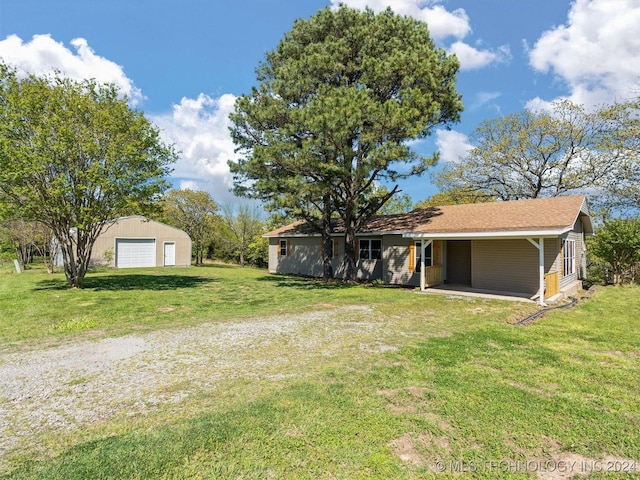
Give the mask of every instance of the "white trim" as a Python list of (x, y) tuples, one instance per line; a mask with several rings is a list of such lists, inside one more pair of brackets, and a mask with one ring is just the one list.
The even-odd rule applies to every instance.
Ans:
[[(432, 245), (434, 240), (421, 241), (421, 252), (420, 273), (420, 287), (421, 291), (426, 291), (425, 265), (425, 255), (427, 246)], [(432, 264), (433, 262), (433, 246), (432, 247)]]
[(546, 306), (545, 299), (544, 291), (545, 281), (544, 250), (544, 238), (539, 238), (539, 287), (540, 291), (539, 298), (539, 303), (542, 307)]
[[(576, 255), (577, 257), (576, 247), (577, 241), (574, 239), (567, 238), (562, 240), (561, 248), (562, 252), (562, 257), (564, 277), (575, 275), (577, 272), (577, 268)], [(567, 255), (568, 246), (570, 246), (569, 250), (572, 255)]]
[[(278, 241), (277, 249), (278, 247), (278, 257), (284, 257), (289, 256), (289, 247), (288, 240), (283, 238)], [(282, 242), (285, 242), (284, 247), (285, 253), (283, 256), (282, 251), (283, 245), (282, 247)]]
[[(282, 233), (274, 235), (264, 234), (260, 236), (263, 238), (308, 238), (321, 237), (321, 234), (317, 233), (302, 234), (300, 233), (292, 234), (286, 233)], [(409, 231), (405, 230), (399, 231), (388, 231), (372, 232), (356, 233), (356, 238), (365, 237), (379, 237), (383, 235), (404, 235), (406, 236)], [(332, 233), (330, 237), (341, 238), (345, 238), (345, 232), (340, 232), (338, 233)]]
[[(360, 242), (361, 240), (358, 236), (357, 248), (358, 246), (358, 260), (369, 261), (382, 261), (384, 256), (384, 246), (381, 238), (369, 238), (364, 240), (369, 242), (368, 254), (367, 258), (363, 258), (360, 253), (361, 249)], [(376, 240), (380, 242), (380, 258), (371, 258), (372, 254), (374, 250), (373, 247), (372, 242)]]
[[(356, 237), (377, 237), (385, 235), (401, 235), (405, 238), (430, 238), (439, 240), (470, 239), (505, 239), (535, 237), (553, 238), (573, 230), (573, 225), (561, 229), (553, 230), (502, 231), (472, 232), (441, 232), (425, 233), (403, 230), (360, 233), (356, 233)], [(263, 234), (262, 238), (298, 238), (321, 237), (321, 235), (316, 233), (308, 234), (294, 234), (282, 233), (275, 235)], [(330, 236), (340, 238), (344, 237), (344, 233), (335, 233)]]
[(573, 230), (573, 225), (559, 230), (543, 230), (521, 231), (502, 231), (480, 232), (460, 232), (438, 233), (419, 233), (413, 232), (402, 234), (406, 238), (428, 238), (440, 240), (467, 239), (506, 239), (534, 237), (543, 238), (553, 238)]

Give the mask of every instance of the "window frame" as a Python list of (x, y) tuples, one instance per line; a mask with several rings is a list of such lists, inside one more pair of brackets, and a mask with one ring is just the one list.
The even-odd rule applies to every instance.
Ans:
[(288, 240), (284, 239), (280, 239), (282, 240), (279, 240), (279, 256), (288, 256), (288, 244)]
[[(421, 266), (421, 254), (422, 240), (414, 240), (414, 271), (419, 273)], [(429, 267), (433, 266), (433, 240), (425, 248), (425, 267)]]
[[(372, 238), (374, 239), (359, 239), (358, 252), (359, 259), (364, 260), (382, 260), (382, 239)], [(379, 244), (379, 248), (374, 248), (373, 242), (377, 242)], [(368, 246), (364, 248), (365, 241)], [(376, 256), (374, 256), (374, 252), (378, 252)], [(363, 255), (363, 252), (366, 252), (366, 255)]]
[(576, 240), (570, 239), (563, 239), (563, 246), (562, 250), (563, 254), (563, 277), (574, 275), (576, 272)]

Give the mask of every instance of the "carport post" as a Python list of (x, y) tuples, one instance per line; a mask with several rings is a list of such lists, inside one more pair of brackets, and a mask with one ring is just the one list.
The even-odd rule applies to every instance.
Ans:
[(420, 287), (421, 291), (425, 291), (425, 257), (426, 247), (424, 239), (423, 239), (420, 244), (421, 251), (420, 254)]
[(544, 276), (545, 272), (544, 263), (544, 238), (540, 237), (537, 242), (530, 238), (526, 238), (530, 243), (538, 249), (539, 253), (539, 304), (542, 306), (546, 306), (544, 294), (544, 285), (545, 281)]
[[(421, 242), (420, 263), (420, 288), (423, 292), (426, 288), (426, 280), (425, 263), (425, 259), (426, 247), (433, 243), (433, 240), (425, 241), (423, 238)], [(433, 252), (432, 255), (433, 257)]]

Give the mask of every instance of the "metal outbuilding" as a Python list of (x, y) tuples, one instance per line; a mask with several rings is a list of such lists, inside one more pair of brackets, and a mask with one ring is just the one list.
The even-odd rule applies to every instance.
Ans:
[(118, 268), (172, 266), (189, 266), (191, 262), (191, 239), (187, 233), (174, 227), (140, 216), (130, 216), (119, 218), (107, 225), (95, 242), (92, 252), (92, 263), (105, 265)]

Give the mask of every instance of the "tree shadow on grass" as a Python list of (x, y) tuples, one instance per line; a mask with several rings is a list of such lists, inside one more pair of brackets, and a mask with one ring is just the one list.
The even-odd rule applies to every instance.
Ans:
[[(138, 274), (125, 274), (88, 277), (84, 279), (83, 290), (111, 291), (128, 290), (153, 290), (157, 291), (196, 287), (203, 284), (215, 282), (214, 279), (205, 277), (181, 275), (153, 275), (140, 273)], [(54, 279), (39, 282), (35, 290), (65, 290), (69, 288), (66, 282)]]
[(342, 290), (361, 286), (366, 284), (360, 283), (347, 282), (337, 279), (326, 280), (321, 278), (304, 276), (284, 275), (267, 275), (256, 279), (260, 282), (269, 282), (274, 284), (278, 287), (283, 287), (307, 290)]

